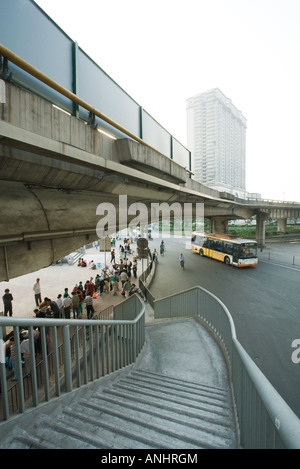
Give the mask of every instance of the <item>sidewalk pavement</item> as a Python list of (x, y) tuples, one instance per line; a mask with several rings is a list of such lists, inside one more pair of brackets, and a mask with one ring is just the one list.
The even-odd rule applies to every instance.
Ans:
[[(71, 266), (66, 263), (59, 265), (53, 265), (25, 275), (12, 279), (8, 282), (0, 282), (0, 287), (1, 297), (3, 296), (5, 288), (9, 288), (13, 296), (13, 317), (35, 317), (33, 311), (36, 308), (33, 289), (33, 285), (38, 277), (40, 280), (42, 301), (46, 297), (55, 300), (59, 293), (63, 294), (64, 288), (68, 287), (70, 294), (75, 285), (82, 281), (83, 285), (92, 276), (94, 280), (97, 274), (101, 275), (101, 271), (105, 264), (105, 252), (99, 252), (98, 248), (93, 247), (86, 250), (85, 254), (81, 256), (88, 261), (93, 260), (96, 264), (100, 263), (102, 265), (93, 270), (88, 267), (78, 267), (77, 262)], [(112, 292), (104, 293), (94, 300), (94, 308), (96, 313), (100, 312), (108, 307), (119, 303), (124, 300), (120, 289), (115, 297)], [(147, 265), (147, 260), (137, 260), (137, 276), (139, 277)], [(111, 267), (110, 258), (110, 252), (106, 252), (106, 265)], [(138, 277), (136, 280), (132, 275), (130, 281), (138, 286)], [(116, 252), (116, 264), (119, 260), (118, 245), (115, 250)], [(128, 254), (128, 259), (132, 261), (134, 254)], [(136, 244), (132, 245), (133, 252), (136, 252)], [(2, 305), (0, 305), (0, 311), (2, 311)], [(83, 308), (84, 313), (86, 308)]]

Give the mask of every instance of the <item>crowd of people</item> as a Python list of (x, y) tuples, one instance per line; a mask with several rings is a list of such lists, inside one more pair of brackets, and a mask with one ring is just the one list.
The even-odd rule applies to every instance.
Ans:
[[(112, 293), (115, 296), (119, 294), (125, 297), (129, 296), (134, 290), (138, 266), (136, 257), (132, 256), (132, 260), (129, 259), (128, 253), (131, 253), (130, 240), (124, 238), (124, 243), (119, 245), (119, 262), (116, 261), (116, 248), (114, 242), (110, 254), (110, 266), (104, 268), (100, 274), (97, 273), (95, 277), (91, 277), (84, 282), (80, 281), (74, 285), (71, 289), (67, 287), (56, 296), (58, 297), (50, 299), (47, 295), (42, 298), (41, 283), (40, 278), (37, 278), (33, 285), (34, 298), (35, 304), (34, 314), (36, 318), (46, 317), (55, 318), (78, 319), (84, 317), (86, 312), (86, 316), (89, 320), (94, 314), (94, 300), (104, 294)], [(13, 296), (9, 289), (5, 289), (3, 297), (4, 311), (4, 315), (8, 315), (12, 316), (13, 312), (12, 304), (13, 300)], [(94, 261), (89, 261), (80, 258), (77, 265), (80, 267), (88, 267), (95, 271), (96, 265)]]
[[(42, 297), (42, 288), (40, 278), (37, 278), (33, 285), (33, 290), (35, 305), (33, 312), (36, 318), (54, 318), (79, 319), (85, 317), (90, 320), (93, 316), (95, 311), (94, 304), (95, 299), (107, 294), (118, 295), (127, 297), (139, 290), (136, 284), (138, 266), (136, 257), (133, 256), (131, 261), (127, 255), (132, 253), (129, 239), (124, 239), (124, 243), (119, 245), (119, 262), (116, 261), (116, 243), (112, 243), (112, 248), (110, 254), (110, 266), (104, 268), (100, 274), (96, 274), (95, 278), (91, 277), (84, 282), (80, 281), (71, 288), (65, 287), (54, 300), (46, 296)], [(13, 369), (13, 380), (18, 380), (15, 356), (16, 350), (16, 338), (11, 334), (5, 343), (7, 365)], [(30, 366), (29, 359), (30, 353), (28, 331), (23, 329), (19, 337), (24, 369), (28, 372)], [(13, 316), (13, 295), (7, 287), (2, 297), (4, 308), (4, 316)], [(35, 327), (33, 332), (34, 337), (35, 353), (41, 353), (41, 340), (39, 327)], [(81, 258), (77, 265), (81, 267), (88, 267), (93, 270), (97, 267), (93, 260), (89, 262)], [(50, 334), (46, 331), (46, 338), (47, 346), (50, 339)]]
[[(33, 290), (35, 305), (34, 312), (35, 318), (76, 319), (84, 318), (91, 319), (95, 312), (95, 299), (108, 294), (128, 297), (136, 292), (144, 296), (136, 285), (138, 265), (136, 256), (128, 256), (132, 251), (129, 239), (125, 239), (123, 244), (112, 243), (110, 254), (110, 265), (97, 274), (84, 282), (80, 281), (70, 288), (66, 287), (53, 299), (41, 295), (45, 287), (41, 285), (41, 281), (38, 277), (33, 285)], [(6, 364), (12, 371), (12, 380), (17, 381), (19, 372), (16, 359), (16, 340), (19, 340), (19, 348), (22, 358), (22, 373), (26, 374), (30, 373), (30, 348), (28, 330), (22, 330), (17, 338), (12, 333), (5, 339), (6, 359)], [(4, 308), (4, 316), (13, 316), (13, 295), (7, 287), (2, 297)], [(35, 354), (42, 353), (41, 331), (39, 327), (34, 327), (33, 333)], [(88, 262), (85, 258), (80, 258), (77, 265), (81, 267), (86, 267), (85, 272), (96, 270), (97, 266), (93, 260)], [(45, 333), (47, 352), (51, 342), (50, 335), (50, 327), (45, 327)], [(153, 261), (158, 261), (158, 254), (155, 248), (152, 254), (149, 250), (149, 256)], [(162, 246), (160, 246), (160, 254), (162, 254)]]

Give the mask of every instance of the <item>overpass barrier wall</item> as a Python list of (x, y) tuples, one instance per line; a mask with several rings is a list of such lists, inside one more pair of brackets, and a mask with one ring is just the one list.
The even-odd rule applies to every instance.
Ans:
[[(0, 400), (2, 404), (0, 411), (0, 420), (8, 420), (14, 413), (24, 413), (28, 408), (37, 407), (40, 403), (69, 392), (86, 384), (134, 363), (144, 344), (145, 338), (145, 304), (138, 295), (133, 295), (119, 305), (114, 312), (114, 320), (52, 319), (45, 319), (0, 317), (0, 383), (1, 389)], [(15, 361), (16, 377), (23, 376), (9, 392), (7, 388), (7, 370), (5, 364), (5, 354), (2, 327), (12, 327), (15, 340)], [(23, 327), (28, 330), (30, 353), (30, 374), (23, 374), (20, 345), (18, 338)], [(40, 331), (41, 343), (41, 353), (35, 354), (34, 330), (38, 327)], [(49, 336), (51, 340), (51, 351), (50, 349)]]
[(183, 292), (154, 301), (154, 319), (163, 318), (186, 317), (194, 316), (199, 317), (202, 323), (213, 335), (220, 344), (227, 362), (232, 386), (233, 399), (239, 427), (241, 448), (265, 448), (276, 449), (281, 448), (300, 449), (300, 420), (290, 408), (263, 374), (244, 349), (237, 339), (233, 320), (226, 306), (214, 295), (202, 287), (195, 287)]
[[(109, 122), (94, 115), (94, 123), (119, 138), (127, 137), (120, 128), (126, 129), (130, 134), (142, 140), (162, 154), (172, 159), (178, 164), (191, 170), (190, 151), (175, 138), (132, 98), (89, 57), (33, 0), (1, 0), (0, 30), (1, 34), (1, 44), (50, 79), (99, 111), (111, 121), (118, 123), (116, 127)], [(26, 88), (85, 121), (89, 120), (89, 111), (55, 89), (48, 86), (40, 80), (10, 61), (7, 68), (7, 64), (3, 67), (6, 79), (11, 79), (10, 72), (14, 82)]]

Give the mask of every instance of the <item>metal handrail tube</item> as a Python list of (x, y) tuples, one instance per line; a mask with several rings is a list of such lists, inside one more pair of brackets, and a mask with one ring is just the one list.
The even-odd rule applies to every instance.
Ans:
[[(276, 439), (276, 431), (278, 432), (285, 448), (296, 449), (300, 449), (300, 421), (292, 410), (268, 380), (248, 354), (237, 339), (233, 338), (233, 343), (236, 350), (251, 381), (254, 385), (257, 393), (262, 401), (273, 424), (274, 438), (273, 437), (274, 444)], [(249, 421), (254, 410), (252, 407), (248, 416)], [(242, 396), (236, 396), (236, 399), (242, 399)]]
[(275, 389), (253, 361), (237, 339), (234, 321), (229, 311), (220, 299), (207, 290), (198, 286), (173, 295), (154, 301), (154, 310), (155, 318), (191, 316), (198, 316), (208, 329), (221, 340), (226, 354), (229, 367), (229, 374), (232, 384), (234, 402), (238, 420), (241, 448), (279, 448), (300, 449), (300, 420)]

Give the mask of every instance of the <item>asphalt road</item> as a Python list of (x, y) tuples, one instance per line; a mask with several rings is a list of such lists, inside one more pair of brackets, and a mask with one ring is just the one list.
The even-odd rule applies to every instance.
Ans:
[[(249, 354), (275, 388), (300, 419), (300, 364), (293, 363), (292, 354), (295, 350), (291, 345), (294, 339), (300, 339), (300, 267), (292, 264), (281, 264), (284, 260), (284, 253), (291, 253), (291, 245), (271, 248), (271, 253), (279, 251), (282, 255), (279, 263), (273, 254), (273, 262), (266, 261), (270, 256), (266, 256), (266, 252), (261, 253), (258, 266), (239, 269), (208, 258), (203, 258), (187, 249), (183, 239), (164, 239), (167, 248), (164, 256), (160, 256), (155, 276), (151, 284), (151, 291), (156, 299), (199, 285), (205, 288), (217, 296), (228, 308), (234, 320), (238, 339)], [(179, 263), (179, 255), (183, 251), (185, 258), (185, 271), (181, 269)], [(150, 249), (159, 247), (160, 240), (152, 240), (149, 245)], [(292, 250), (300, 256), (300, 244), (295, 244)]]

